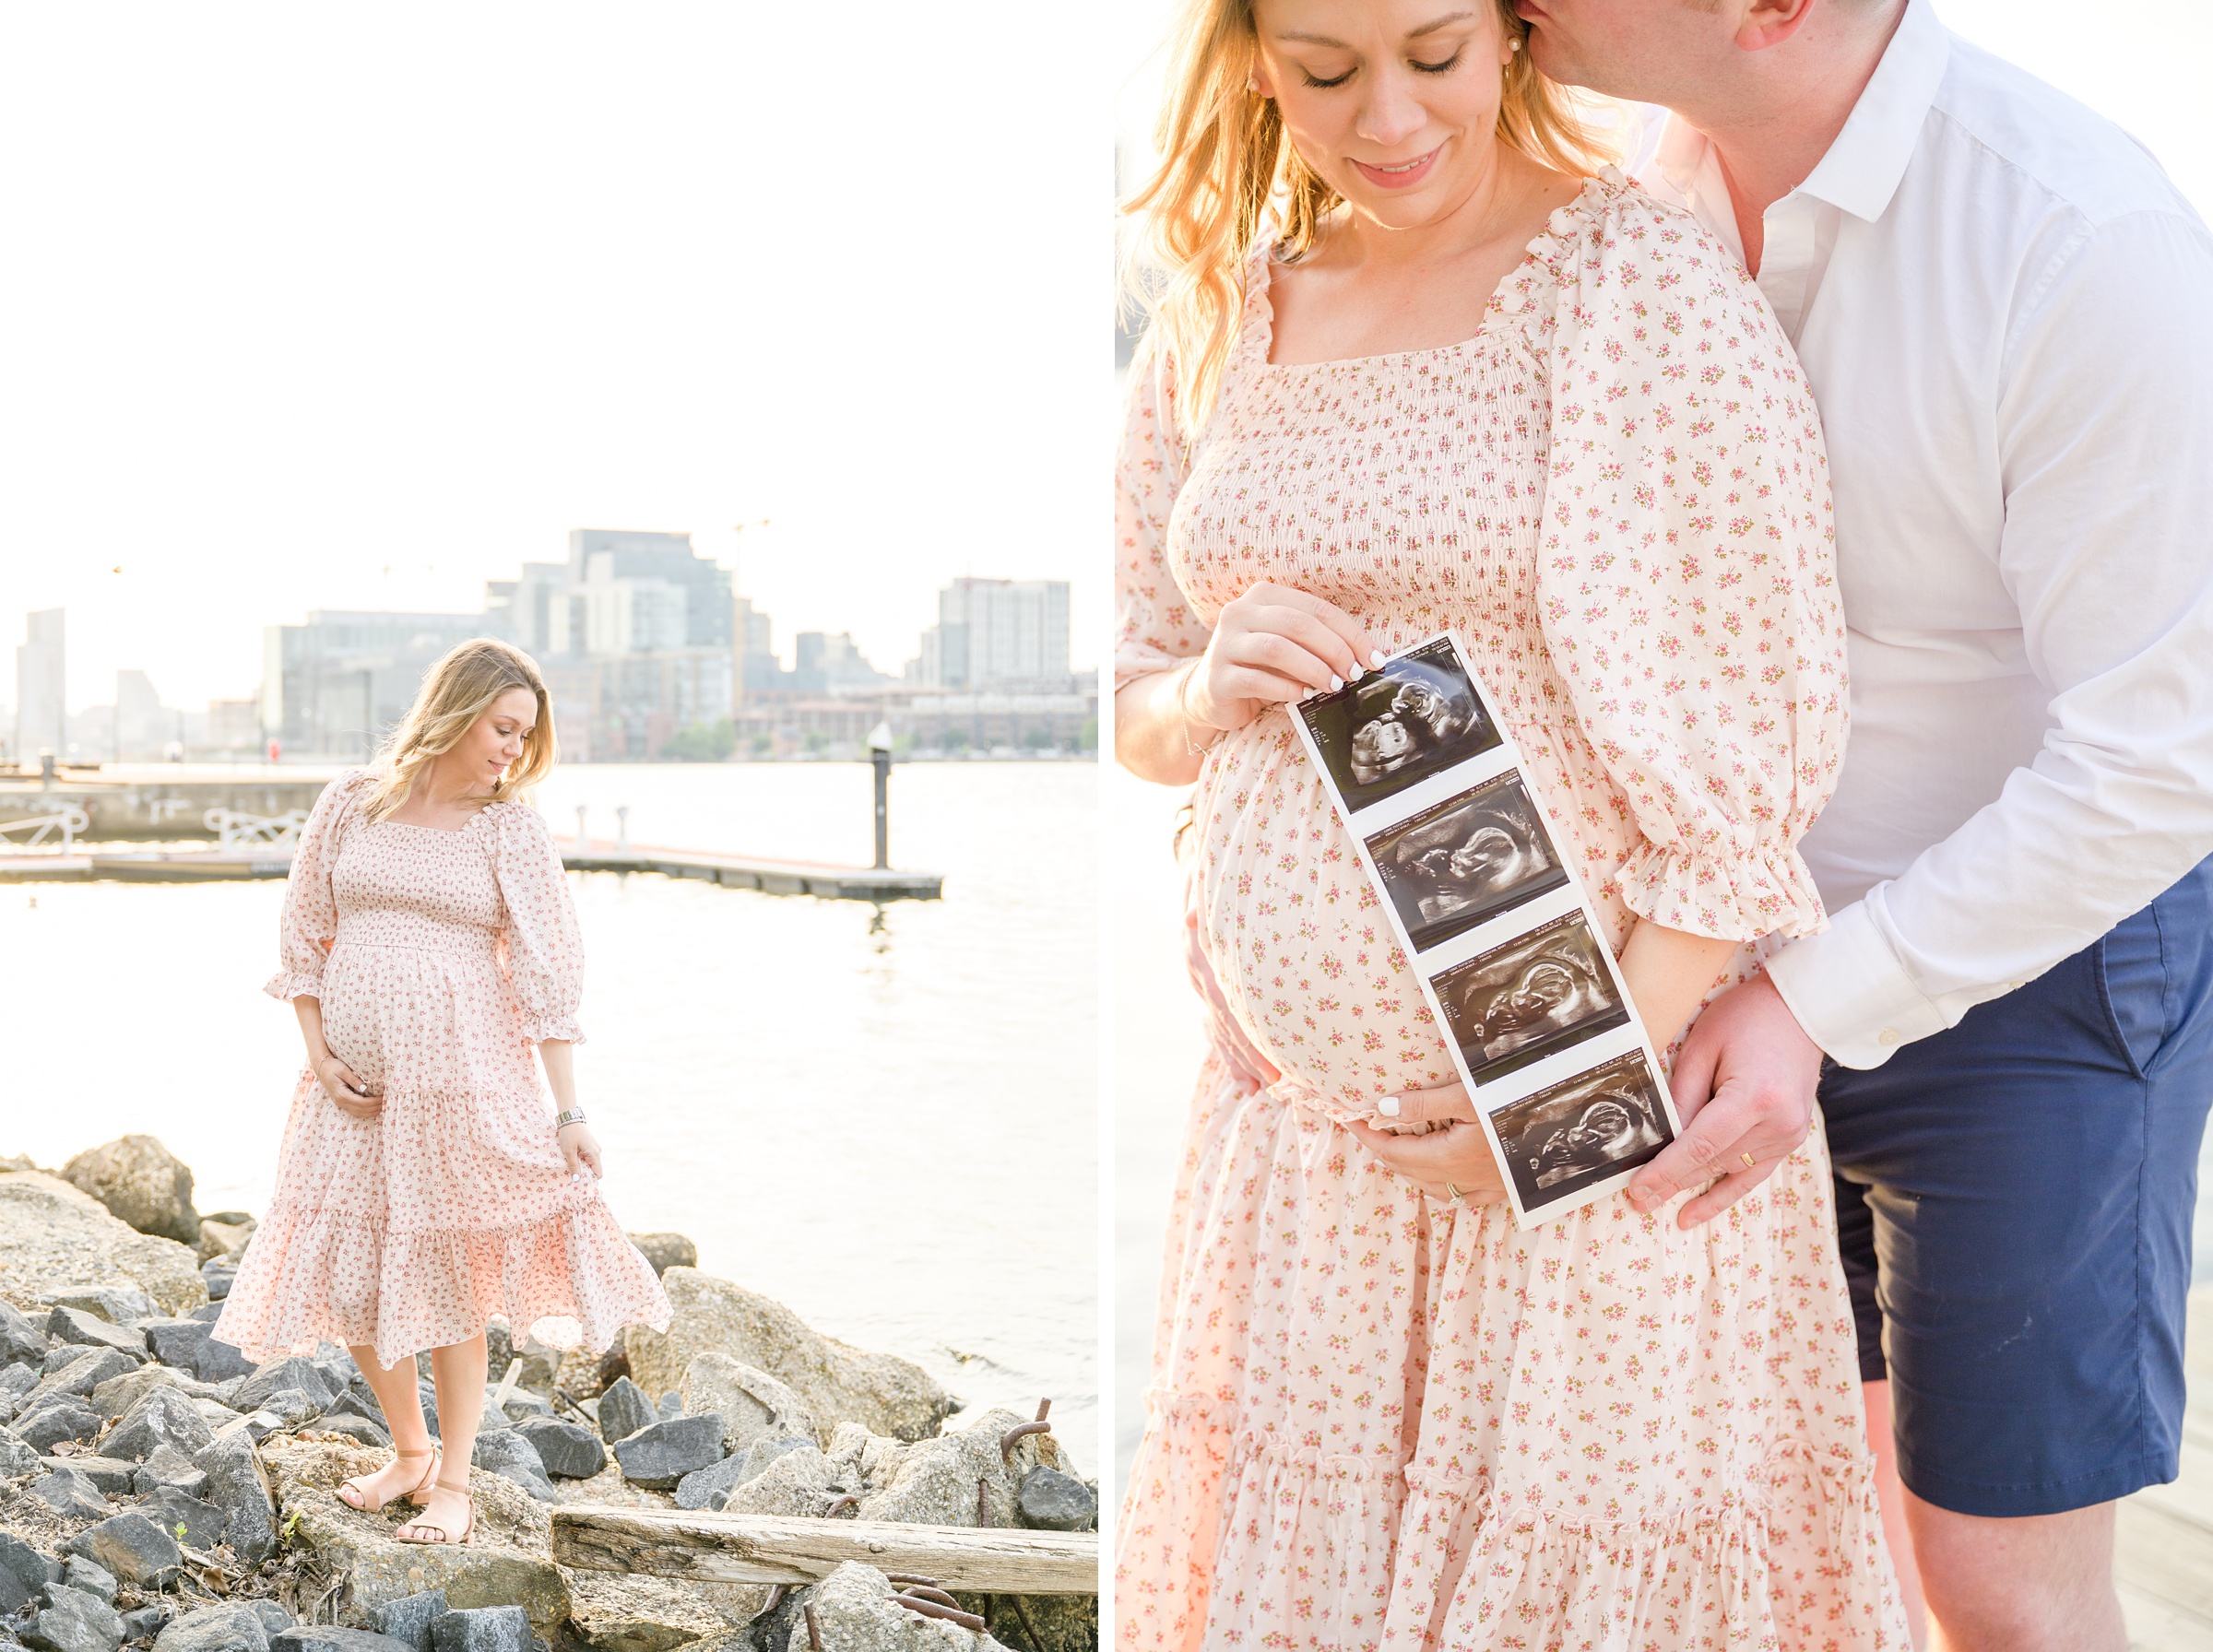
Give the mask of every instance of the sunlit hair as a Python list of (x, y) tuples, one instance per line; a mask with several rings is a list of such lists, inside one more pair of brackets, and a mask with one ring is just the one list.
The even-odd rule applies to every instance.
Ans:
[[(1158, 171), (1122, 205), (1143, 226), (1128, 244), (1123, 267), (1124, 293), (1150, 310), (1176, 364), (1178, 423), (1187, 435), (1195, 434), (1210, 415), (1238, 333), (1248, 259), (1263, 230), (1270, 231), (1278, 255), (1292, 260), (1307, 253), (1343, 198), (1306, 165), (1288, 139), (1276, 103), (1250, 87), (1258, 57), (1251, 0), (1182, 0), (1155, 143), (1165, 159)], [(1537, 72), (1527, 49), (1528, 29), (1504, 0), (1497, 4), (1506, 36), (1524, 42), (1504, 69), (1497, 137), (1538, 162), (1570, 175), (1588, 176), (1616, 158), (1604, 133), (1582, 117), (1574, 94)]]
[(373, 760), (376, 778), (364, 805), (368, 820), (380, 821), (398, 809), (409, 796), (418, 777), (440, 756), (451, 750), (502, 695), (518, 688), (531, 691), (537, 702), (535, 720), (520, 757), (501, 777), (486, 802), (508, 801), (526, 793), (551, 772), (556, 760), (554, 727), (543, 678), (531, 657), (505, 642), (483, 636), (456, 645), (430, 669), (408, 714)]

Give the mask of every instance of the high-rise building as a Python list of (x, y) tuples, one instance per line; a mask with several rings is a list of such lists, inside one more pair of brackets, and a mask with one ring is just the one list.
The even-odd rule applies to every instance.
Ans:
[(43, 749), (65, 757), (68, 745), (64, 608), (30, 612), (27, 617), (26, 641), (17, 648), (17, 681), (15, 738), (11, 758), (21, 763), (34, 763)]
[(568, 579), (571, 586), (633, 581), (661, 582), (682, 590), (683, 634), (665, 646), (733, 646), (732, 574), (693, 550), (689, 534), (577, 528), (569, 537)]
[(266, 627), (261, 706), (264, 735), (279, 739), (288, 750), (358, 759), (367, 756), (405, 716), (429, 667), (455, 645), (487, 632), (487, 615), (314, 610), (302, 625)]
[(114, 711), (114, 756), (121, 761), (147, 761), (163, 756), (172, 744), (181, 744), (180, 725), (177, 714), (163, 707), (159, 695), (146, 672), (125, 668), (117, 672)]
[(1015, 684), (1063, 686), (1070, 675), (1069, 584), (1056, 581), (1020, 581), (963, 577), (941, 590), (939, 623), (923, 633), (917, 676), (925, 685), (942, 689), (971, 690)]

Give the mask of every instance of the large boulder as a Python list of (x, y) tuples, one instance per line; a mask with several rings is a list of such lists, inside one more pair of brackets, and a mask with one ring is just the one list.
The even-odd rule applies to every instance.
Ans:
[(109, 1518), (82, 1531), (66, 1545), (65, 1552), (87, 1557), (116, 1578), (147, 1592), (157, 1592), (177, 1576), (183, 1558), (174, 1537), (143, 1515), (133, 1510)]
[(673, 1308), (671, 1329), (665, 1335), (645, 1327), (631, 1327), (623, 1336), (633, 1379), (649, 1395), (680, 1389), (694, 1358), (717, 1351), (775, 1377), (796, 1392), (814, 1419), (818, 1434), (846, 1421), (858, 1422), (872, 1432), (903, 1440), (927, 1439), (955, 1408), (941, 1387), (917, 1365), (893, 1356), (859, 1350), (811, 1329), (794, 1312), (771, 1299), (689, 1268), (672, 1267), (661, 1277)]
[(155, 1652), (268, 1652), (268, 1631), (260, 1614), (248, 1603), (231, 1602), (200, 1608), (183, 1614), (160, 1631), (154, 1643)]
[(693, 1413), (716, 1412), (724, 1418), (726, 1452), (743, 1453), (760, 1437), (799, 1433), (819, 1439), (823, 1437), (804, 1400), (787, 1384), (724, 1352), (706, 1352), (691, 1361), (679, 1391), (684, 1411)]
[(658, 1275), (664, 1275), (671, 1266), (696, 1268), (698, 1262), (697, 1245), (686, 1236), (672, 1232), (626, 1234), (634, 1247), (642, 1254)]
[(213, 1431), (194, 1407), (190, 1398), (175, 1386), (158, 1386), (150, 1389), (124, 1414), (101, 1444), (104, 1455), (132, 1461), (145, 1461), (160, 1446), (172, 1446), (189, 1458), (213, 1442)]
[(164, 1314), (182, 1315), (208, 1301), (193, 1249), (170, 1239), (140, 1233), (111, 1214), (101, 1203), (63, 1180), (33, 1170), (0, 1170), (0, 1295), (21, 1306), (34, 1304), (39, 1293), (63, 1285), (110, 1284), (143, 1291)]
[(112, 1214), (140, 1233), (164, 1237), (196, 1248), (200, 1239), (200, 1218), (192, 1202), (193, 1174), (153, 1136), (129, 1135), (78, 1154), (63, 1167), (63, 1179), (100, 1201)]
[(753, 1586), (704, 1586), (648, 1576), (615, 1574), (578, 1573), (572, 1577), (573, 1609), (569, 1634), (595, 1652), (670, 1652), (671, 1648), (727, 1633), (733, 1625), (732, 1615), (713, 1597), (718, 1593), (741, 1594), (755, 1611), (767, 1591)]
[(701, 1416), (681, 1416), (657, 1422), (615, 1443), (612, 1449), (626, 1480), (645, 1489), (672, 1491), (685, 1476), (723, 1460), (723, 1424), (720, 1417), (711, 1413)]
[(276, 1434), (266, 1442), (262, 1454), (275, 1482), (279, 1523), (290, 1529), (288, 1541), (311, 1547), (333, 1574), (349, 1575), (346, 1607), (358, 1620), (373, 1608), (440, 1588), (455, 1611), (520, 1603), (539, 1634), (550, 1640), (571, 1610), (568, 1585), (550, 1557), (550, 1513), (520, 1486), (491, 1473), (472, 1475), (478, 1525), (467, 1545), (404, 1545), (393, 1540), (396, 1523), (389, 1514), (372, 1516), (350, 1508), (336, 1496), (336, 1487), (349, 1476), (375, 1472), (389, 1456), (333, 1440), (307, 1441)]
[(514, 1433), (536, 1451), (545, 1472), (550, 1477), (577, 1480), (594, 1477), (606, 1467), (607, 1456), (604, 1446), (592, 1431), (577, 1423), (560, 1419), (532, 1417), (516, 1424)]
[(256, 1564), (273, 1556), (277, 1547), (276, 1510), (270, 1479), (256, 1452), (254, 1438), (243, 1429), (218, 1436), (213, 1443), (195, 1455), (193, 1464), (207, 1476), (205, 1500), (229, 1516), (225, 1538), (239, 1558)]
[(23, 1643), (40, 1652), (116, 1652), (123, 1640), (123, 1624), (113, 1608), (94, 1595), (77, 1589), (58, 1587), (47, 1591), (45, 1606), (20, 1631)]
[(1000, 1445), (1006, 1433), (1028, 1420), (1008, 1408), (994, 1408), (956, 1432), (918, 1442), (903, 1444), (865, 1437), (858, 1429), (841, 1429), (829, 1455), (833, 1461), (861, 1481), (860, 1518), (960, 1526), (976, 1526), (979, 1480), (982, 1483), (991, 1526), (1016, 1527), (1020, 1484), (1034, 1468), (1063, 1466), (1058, 1446), (1051, 1434), (1024, 1435), (1003, 1458)]

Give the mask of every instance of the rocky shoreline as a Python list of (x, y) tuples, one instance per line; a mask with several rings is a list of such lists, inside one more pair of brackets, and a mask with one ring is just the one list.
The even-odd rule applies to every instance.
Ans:
[[(919, 1366), (823, 1337), (781, 1304), (697, 1270), (695, 1249), (678, 1234), (635, 1235), (676, 1310), (667, 1335), (634, 1327), (607, 1357), (561, 1356), (491, 1328), (491, 1387), (472, 1464), (479, 1529), (465, 1548), (400, 1545), (391, 1536), (408, 1510), (365, 1515), (336, 1497), (338, 1482), (389, 1460), (382, 1410), (347, 1351), (329, 1345), (256, 1366), (207, 1335), (255, 1227), (249, 1212), (196, 1213), (191, 1172), (150, 1137), (128, 1137), (78, 1155), (58, 1172), (0, 1158), (0, 1652), (761, 1652), (914, 1648), (1090, 1652), (1098, 1646), (1095, 1598), (953, 1595), (983, 1630), (905, 1608), (884, 1572), (851, 1563), (808, 1587), (692, 1583), (562, 1567), (551, 1558), (551, 1507), (569, 1503), (1073, 1531), (1096, 1529), (1097, 1485), (1071, 1471), (1048, 1430), (1006, 1437), (1033, 1420), (999, 1408), (944, 1430), (958, 1405)], [(425, 1414), (437, 1431), (426, 1357), (421, 1365)]]

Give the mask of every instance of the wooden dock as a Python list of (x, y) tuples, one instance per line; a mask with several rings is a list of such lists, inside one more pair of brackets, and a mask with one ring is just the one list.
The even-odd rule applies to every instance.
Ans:
[(2189, 1393), (2184, 1420), (2180, 1479), (2171, 1485), (2149, 1488), (2121, 1502), (2118, 1510), (2115, 1569), (2133, 1652), (2213, 1652), (2213, 1284), (2193, 1291), (2186, 1351)]
[[(572, 870), (644, 873), (704, 881), (775, 895), (800, 895), (875, 903), (941, 899), (942, 877), (934, 873), (860, 867), (654, 846), (622, 846), (609, 839), (578, 843), (574, 837), (557, 842), (565, 868)], [(35, 849), (0, 852), (0, 882), (29, 883), (87, 881), (198, 882), (285, 878), (290, 872), (290, 848), (266, 844), (234, 847), (139, 849), (81, 845), (71, 855)]]

